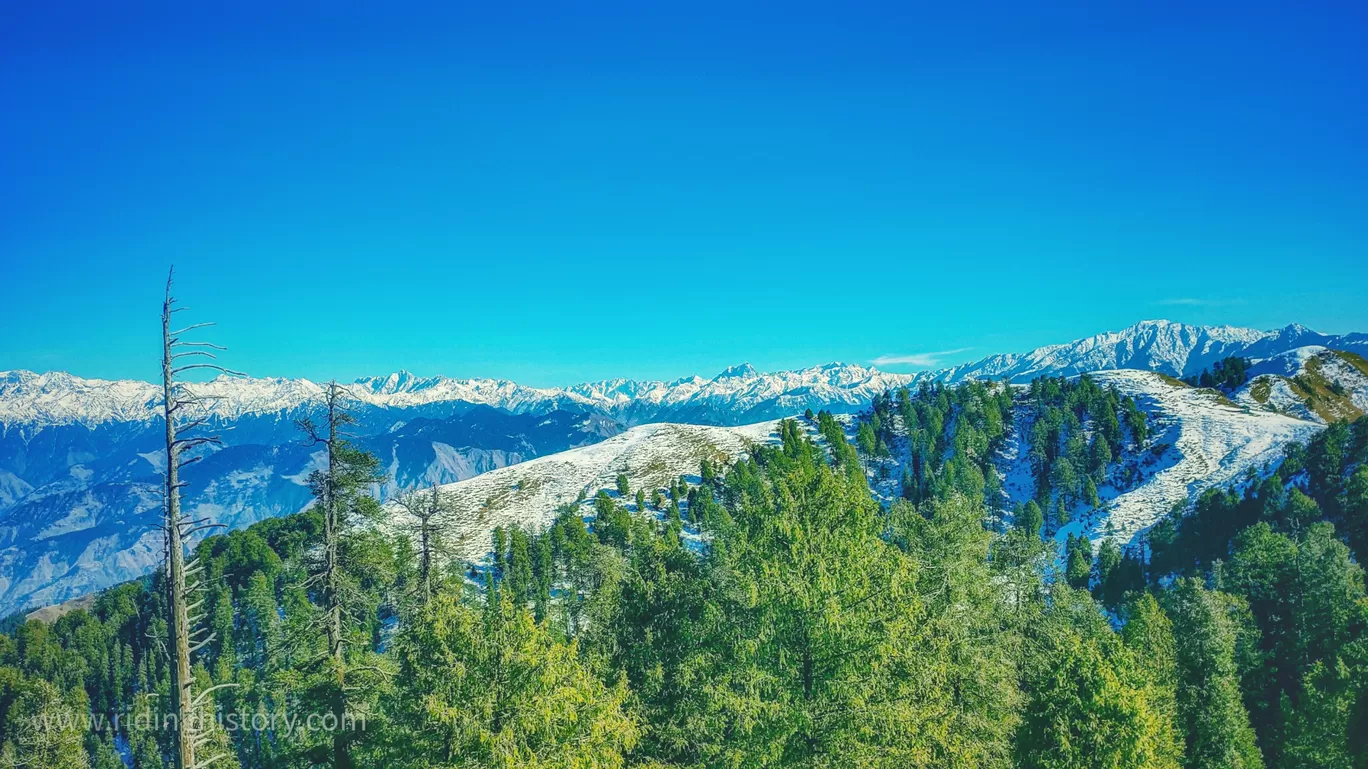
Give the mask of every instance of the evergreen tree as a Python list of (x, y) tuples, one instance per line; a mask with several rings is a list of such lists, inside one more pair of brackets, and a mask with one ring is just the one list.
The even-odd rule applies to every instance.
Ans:
[(398, 685), (384, 765), (397, 769), (538, 767), (545, 769), (615, 769), (625, 765), (625, 756), (640, 738), (640, 726), (626, 710), (627, 691), (624, 685), (606, 686), (580, 660), (575, 643), (565, 643), (496, 589), (482, 611), (442, 594), (397, 639)]
[[(382, 509), (369, 493), (370, 487), (382, 479), (376, 457), (351, 445), (342, 430), (355, 419), (346, 408), (347, 391), (334, 382), (325, 389), (325, 424), (320, 430), (308, 417), (299, 421), (298, 426), (314, 443), (325, 447), (326, 466), (309, 474), (309, 486), (323, 518), (323, 539), (320, 550), (308, 561), (309, 583), (319, 594), (319, 611), (312, 624), (315, 631), (321, 626), (326, 646), (321, 657), (322, 666), (313, 671), (308, 690), (311, 698), (324, 707), (336, 725), (355, 718), (353, 710), (363, 702), (357, 694), (364, 689), (357, 676), (348, 676), (348, 662), (364, 655), (370, 644), (356, 633), (366, 629), (352, 622), (364, 589), (357, 581), (357, 567), (363, 567), (370, 554), (364, 545), (367, 533), (361, 529), (366, 521), (379, 521), (383, 516)], [(357, 731), (339, 728), (329, 734), (327, 747), (309, 746), (306, 750), (312, 761), (322, 759), (334, 769), (348, 769), (355, 765), (351, 744), (360, 736)]]
[(1026, 668), (1026, 689), (1032, 696), (1016, 739), (1017, 766), (1023, 769), (1082, 769), (1089, 767), (1180, 769), (1181, 743), (1170, 712), (1165, 711), (1164, 691), (1148, 679), (1138, 655), (1124, 645), (1101, 621), (1089, 600), (1077, 595), (1059, 595), (1045, 623), (1032, 634), (1038, 646)]
[(1196, 580), (1180, 579), (1169, 598), (1175, 638), (1175, 657), (1178, 671), (1177, 704), (1186, 744), (1185, 769), (1256, 769), (1264, 766), (1247, 712), (1241, 698), (1236, 661), (1236, 632), (1220, 598)]
[(1090, 541), (1084, 536), (1076, 537), (1069, 533), (1066, 543), (1066, 566), (1065, 575), (1069, 584), (1076, 589), (1083, 590), (1087, 589), (1091, 578), (1093, 553)]

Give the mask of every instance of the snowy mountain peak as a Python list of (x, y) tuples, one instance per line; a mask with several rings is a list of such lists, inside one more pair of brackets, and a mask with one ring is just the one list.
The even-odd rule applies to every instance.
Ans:
[(736, 378), (753, 378), (760, 374), (749, 362), (738, 365), (731, 366), (724, 370), (715, 377), (713, 381)]
[(1151, 370), (1175, 376), (1189, 376), (1232, 354), (1259, 360), (1298, 347), (1312, 344), (1347, 350), (1361, 350), (1368, 346), (1362, 335), (1328, 336), (1295, 324), (1276, 331), (1266, 331), (1230, 326), (1197, 326), (1164, 320), (1145, 320), (1121, 330), (1094, 335), (1068, 343), (1041, 347), (1026, 353), (997, 355), (934, 373), (934, 378), (946, 381), (959, 381), (972, 378), (1006, 378), (1016, 382), (1024, 382), (1042, 375), (1072, 375), (1092, 371), (1127, 369)]
[(397, 372), (381, 377), (362, 377), (355, 380), (354, 384), (372, 393), (388, 395), (403, 392), (409, 392), (418, 389), (431, 382), (431, 380), (420, 378), (408, 371), (402, 369)]

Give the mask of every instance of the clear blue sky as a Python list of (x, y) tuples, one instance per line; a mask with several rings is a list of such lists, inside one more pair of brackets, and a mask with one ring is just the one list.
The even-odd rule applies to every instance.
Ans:
[(220, 324), (230, 363), (253, 374), (348, 378), (398, 369), (553, 384), (617, 376), (674, 378), (749, 360), (762, 370), (940, 352), (945, 363), (1060, 341), (1149, 318), (1273, 327), (1296, 321), (1330, 332), (1368, 329), (1368, 19), (1363, 3), (1254, 3), (822, 3), (658, 2), (504, 3), (4, 3), (0, 11), (0, 369), (67, 370), (85, 376), (154, 378), (159, 287), (168, 263), (177, 263), (184, 302)]

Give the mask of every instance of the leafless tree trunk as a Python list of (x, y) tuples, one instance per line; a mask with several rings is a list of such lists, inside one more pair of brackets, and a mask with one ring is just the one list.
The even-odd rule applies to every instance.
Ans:
[(173, 271), (168, 276), (162, 314), (163, 358), (162, 365), (166, 452), (165, 516), (163, 523), (166, 551), (166, 580), (169, 613), (169, 653), (171, 657), (171, 707), (175, 725), (174, 746), (174, 769), (199, 769), (227, 756), (222, 752), (197, 759), (196, 750), (205, 744), (207, 736), (199, 711), (213, 691), (224, 686), (210, 687), (196, 696), (191, 668), (191, 655), (213, 640), (215, 635), (202, 636), (205, 630), (196, 630), (204, 618), (198, 611), (204, 600), (194, 598), (201, 590), (196, 575), (202, 567), (195, 561), (185, 559), (185, 545), (195, 533), (218, 526), (205, 519), (188, 520), (182, 515), (180, 470), (201, 458), (195, 455), (182, 459), (185, 451), (202, 445), (219, 443), (218, 438), (202, 436), (183, 437), (206, 422), (202, 415), (188, 419), (186, 409), (203, 407), (204, 402), (175, 380), (178, 375), (191, 369), (209, 369), (229, 374), (238, 374), (215, 364), (200, 362), (177, 365), (177, 359), (200, 356), (214, 359), (213, 353), (201, 348), (224, 349), (207, 343), (183, 341), (180, 334), (213, 324), (200, 323), (175, 331), (171, 327), (172, 314), (183, 310), (171, 295)]
[(449, 532), (455, 512), (449, 498), (434, 484), (428, 492), (413, 491), (400, 495), (396, 500), (396, 505), (405, 515), (406, 520), (400, 524), (400, 529), (411, 537), (417, 549), (421, 596), (424, 605), (430, 603), (434, 590), (434, 575), (440, 566), (439, 559), (451, 557), (454, 551)]

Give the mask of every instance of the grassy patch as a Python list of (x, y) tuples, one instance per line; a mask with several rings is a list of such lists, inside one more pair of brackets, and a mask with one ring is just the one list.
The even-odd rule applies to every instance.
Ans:
[(1175, 377), (1159, 372), (1155, 372), (1161, 380), (1173, 387), (1186, 389), (1192, 387), (1189, 384)]
[(1332, 350), (1331, 353), (1339, 358), (1365, 376), (1368, 377), (1368, 360), (1357, 354), (1345, 351)]
[(1352, 420), (1364, 415), (1363, 411), (1354, 405), (1343, 388), (1338, 386), (1323, 374), (1321, 361), (1314, 357), (1306, 361), (1304, 372), (1291, 378), (1289, 383), (1295, 392), (1317, 416), (1327, 422), (1345, 419)]

